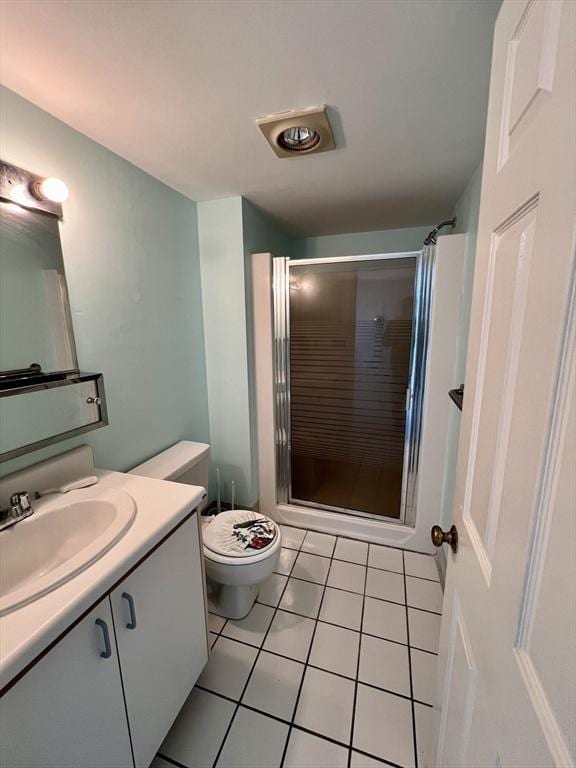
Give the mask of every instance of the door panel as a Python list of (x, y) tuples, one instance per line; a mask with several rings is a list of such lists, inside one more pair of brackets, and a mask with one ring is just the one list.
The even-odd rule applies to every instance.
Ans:
[[(114, 642), (112, 617), (107, 597), (75, 627), (1, 699), (1, 736), (0, 763), (3, 768), (132, 768), (133, 764), (119, 665)], [(107, 659), (100, 655), (104, 650), (102, 628), (95, 624), (96, 620), (104, 621), (110, 634), (112, 653)]]
[(439, 755), (439, 765), (448, 768), (467, 765), (468, 740), (473, 711), (476, 701), (476, 670), (473, 651), (457, 595), (455, 595), (451, 612), (452, 620), (449, 643), (450, 650), (445, 673), (444, 701), (442, 703), (442, 719), (440, 728), (442, 751)]
[(501, 169), (522, 139), (523, 133), (531, 122), (535, 120), (545, 100), (546, 93), (552, 92), (556, 65), (559, 30), (562, 12), (561, 1), (544, 2), (532, 0), (524, 3), (523, 10), (507, 45), (507, 57), (505, 75), (505, 93), (502, 108), (502, 126), (499, 159), (499, 166)]
[(471, 533), (486, 579), (490, 581), (494, 543), (500, 510), (503, 476), (510, 429), (511, 409), (516, 388), (520, 350), (537, 211), (537, 199), (533, 199), (500, 225), (491, 239), (491, 248), (484, 308), (484, 315), (476, 389), (478, 393), (474, 406), (468, 488), (463, 515), (464, 521)]
[[(450, 671), (443, 678), (445, 706), (437, 759), (439, 766), (542, 768), (573, 765), (576, 759), (576, 669), (574, 651), (576, 590), (574, 508), (574, 465), (575, 457), (574, 366), (576, 326), (574, 226), (576, 161), (575, 3), (558, 0), (504, 1), (496, 24), (463, 412), (454, 499), (455, 520), (460, 536), (458, 554), (449, 553), (440, 666)], [(471, 658), (475, 669), (475, 702), (471, 715), (463, 697), (469, 686)], [(465, 623), (453, 617), (465, 613)]]
[(139, 567), (122, 582), (111, 595), (111, 599), (136, 766), (140, 768), (147, 768), (195, 683), (208, 658), (203, 583), (197, 516), (195, 515), (182, 526)]
[(532, 548), (526, 578), (517, 643), (519, 665), (525, 677), (534, 708), (549, 724), (551, 738), (561, 754), (565, 750), (576, 756), (575, 733), (576, 689), (566, 685), (566, 680), (576, 681), (576, 653), (566, 653), (567, 639), (576, 639), (576, 604), (565, 583), (576, 584), (576, 560), (574, 556), (574, 543), (576, 539), (576, 516), (573, 511), (576, 497), (576, 409), (575, 362), (573, 357), (568, 365), (561, 409), (558, 413), (555, 434), (548, 449), (550, 472), (543, 479), (542, 495), (533, 524)]

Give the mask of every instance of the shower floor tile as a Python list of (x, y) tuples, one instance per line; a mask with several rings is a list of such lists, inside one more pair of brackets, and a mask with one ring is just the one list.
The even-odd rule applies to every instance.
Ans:
[[(285, 555), (277, 572), (262, 586), (258, 600), (247, 618), (236, 622), (209, 614), (212, 649), (209, 662), (157, 755), (153, 767), (213, 768), (252, 767), (273, 768), (345, 768), (373, 768), (393, 764), (402, 768), (425, 768), (424, 755), (430, 753), (429, 739), (442, 598), (434, 557), (327, 536), (283, 525)], [(306, 571), (306, 581), (296, 577)]]

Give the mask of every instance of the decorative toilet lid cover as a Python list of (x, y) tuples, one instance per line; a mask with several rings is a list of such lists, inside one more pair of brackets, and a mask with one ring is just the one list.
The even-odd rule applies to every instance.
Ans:
[(275, 540), (278, 534), (277, 524), (269, 518), (250, 510), (231, 510), (219, 513), (210, 524), (203, 529), (203, 544), (214, 552), (225, 556), (242, 557), (251, 557), (265, 549)]

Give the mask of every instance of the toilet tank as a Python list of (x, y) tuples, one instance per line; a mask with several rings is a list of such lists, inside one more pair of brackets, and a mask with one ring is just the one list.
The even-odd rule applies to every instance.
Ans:
[[(210, 446), (207, 444), (189, 441), (181, 441), (129, 471), (132, 474), (186, 484), (202, 486), (208, 491), (209, 461)], [(206, 502), (201, 505), (201, 509), (205, 506)]]

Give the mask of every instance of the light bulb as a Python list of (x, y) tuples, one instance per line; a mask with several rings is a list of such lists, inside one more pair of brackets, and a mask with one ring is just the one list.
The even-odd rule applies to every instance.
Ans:
[(68, 199), (69, 191), (65, 183), (60, 179), (53, 177), (48, 177), (41, 182), (39, 186), (39, 192), (44, 199), (57, 203), (63, 203)]
[(10, 198), (16, 203), (22, 205), (26, 205), (29, 201), (29, 196), (26, 185), (21, 183), (12, 187), (9, 194)]

